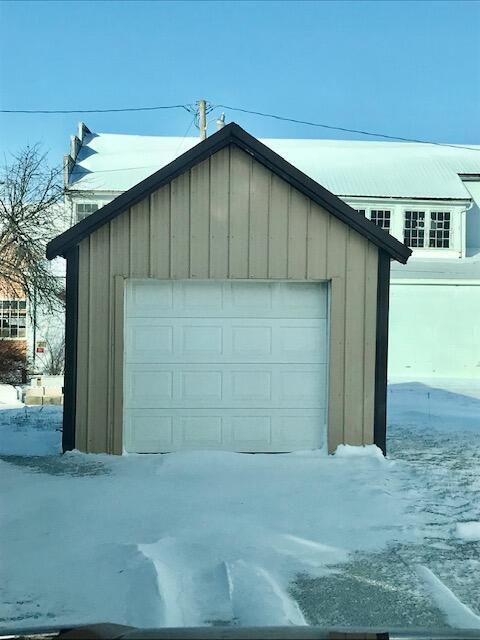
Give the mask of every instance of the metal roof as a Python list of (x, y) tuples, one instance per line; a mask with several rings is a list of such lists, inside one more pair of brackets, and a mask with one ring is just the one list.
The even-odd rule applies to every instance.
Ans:
[[(327, 189), (339, 196), (391, 197), (437, 199), (471, 199), (470, 195), (458, 174), (480, 174), (480, 145), (468, 145), (471, 149), (415, 143), (300, 139), (262, 139), (261, 142)], [(198, 138), (189, 138), (92, 133), (85, 136), (70, 177), (69, 188), (74, 190), (125, 191), (167, 164), (199, 142)]]

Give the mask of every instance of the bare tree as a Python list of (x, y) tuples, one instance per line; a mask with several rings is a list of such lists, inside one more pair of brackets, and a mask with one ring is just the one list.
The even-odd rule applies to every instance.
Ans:
[(46, 349), (44, 355), (38, 358), (43, 366), (44, 373), (48, 375), (61, 375), (64, 373), (65, 351), (65, 335), (63, 329), (55, 332), (49, 330), (44, 338)]
[(59, 309), (63, 303), (62, 293), (64, 288), (63, 279), (56, 276), (45, 256), (46, 243), (61, 231), (65, 225), (64, 208), (60, 204), (63, 192), (60, 169), (48, 167), (45, 154), (41, 153), (38, 144), (25, 148), (0, 170), (0, 289), (3, 296), (24, 297), (47, 310), (53, 311)]

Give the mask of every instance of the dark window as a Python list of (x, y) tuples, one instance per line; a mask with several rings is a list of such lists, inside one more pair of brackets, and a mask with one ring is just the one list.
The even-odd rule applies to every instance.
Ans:
[(370, 213), (370, 217), (371, 221), (375, 223), (378, 226), (387, 231), (390, 231), (391, 217), (391, 210), (380, 210), (372, 209)]
[(425, 239), (425, 211), (414, 211), (410, 210), (405, 212), (404, 229), (404, 243), (411, 247), (424, 247)]
[(2, 300), (0, 303), (0, 337), (5, 338), (11, 338), (26, 337), (26, 300)]
[(95, 212), (100, 207), (95, 203), (76, 203), (76, 209), (77, 221), (81, 220)]
[(432, 248), (449, 248), (450, 244), (450, 212), (440, 211), (433, 212), (433, 210), (430, 215), (429, 246)]
[(365, 216), (366, 212), (366, 210), (364, 209), (356, 209), (357, 212), (362, 215)]

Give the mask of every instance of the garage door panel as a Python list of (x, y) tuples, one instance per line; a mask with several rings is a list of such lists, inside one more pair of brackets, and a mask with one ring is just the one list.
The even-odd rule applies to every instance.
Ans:
[(312, 448), (312, 443), (322, 444), (317, 434), (322, 431), (325, 421), (325, 411), (317, 411), (273, 410), (263, 414), (257, 410), (233, 410), (221, 413), (208, 409), (198, 409), (189, 411), (187, 416), (184, 409), (176, 409), (166, 414), (166, 410), (156, 409), (131, 411), (126, 418), (125, 450), (133, 452), (144, 453), (165, 452), (183, 449), (221, 449), (239, 451), (287, 452), (293, 449)]
[(128, 317), (180, 317), (215, 318), (222, 317), (253, 318), (257, 317), (280, 318), (327, 318), (327, 298), (325, 294), (325, 285), (299, 282), (265, 281), (243, 281), (155, 280), (130, 280), (127, 289), (126, 300)]
[(201, 325), (188, 323), (182, 327), (182, 335), (181, 344), (178, 355), (179, 357), (188, 361), (192, 361), (192, 359), (205, 359), (217, 361), (221, 359), (223, 355), (224, 331), (222, 326), (205, 324)]
[(134, 452), (153, 452), (203, 448), (242, 451), (286, 451), (320, 446), (325, 438), (327, 370), (327, 290), (325, 285), (313, 283), (234, 281), (133, 281), (128, 282), (126, 296), (124, 393), (125, 449)]
[(207, 361), (214, 363), (268, 362), (273, 363), (327, 363), (327, 347), (326, 343), (327, 321), (323, 319), (272, 319), (264, 318), (252, 319), (224, 318), (221, 325), (213, 319), (170, 318), (172, 319), (135, 318), (134, 323), (128, 324), (126, 332), (126, 363), (201, 363)]
[(213, 371), (205, 367), (195, 371), (183, 371), (177, 369), (176, 374), (181, 377), (181, 391), (179, 397), (175, 398), (175, 404), (179, 404), (183, 406), (186, 403), (191, 403), (195, 406), (208, 404), (210, 406), (222, 406), (225, 400), (224, 395), (223, 383), (224, 371)]
[(126, 295), (126, 304), (127, 314), (130, 318), (147, 316), (156, 318), (163, 317), (167, 317), (173, 315), (174, 307), (174, 300), (175, 282), (168, 280), (131, 280), (132, 286), (127, 286)]
[(208, 406), (220, 409), (240, 408), (245, 406), (267, 408), (283, 407), (298, 408), (324, 408), (326, 404), (325, 390), (326, 380), (326, 365), (303, 364), (295, 366), (263, 363), (260, 369), (258, 365), (252, 364), (232, 364), (227, 367), (215, 367), (210, 364), (172, 364), (168, 365), (136, 364), (128, 365), (126, 369), (126, 383), (125, 408), (177, 408), (188, 406), (195, 408)]

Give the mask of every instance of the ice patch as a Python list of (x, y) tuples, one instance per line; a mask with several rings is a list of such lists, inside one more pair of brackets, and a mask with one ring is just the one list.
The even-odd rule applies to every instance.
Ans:
[(466, 541), (480, 541), (480, 522), (465, 522), (457, 523), (456, 528), (457, 537), (462, 539)]

